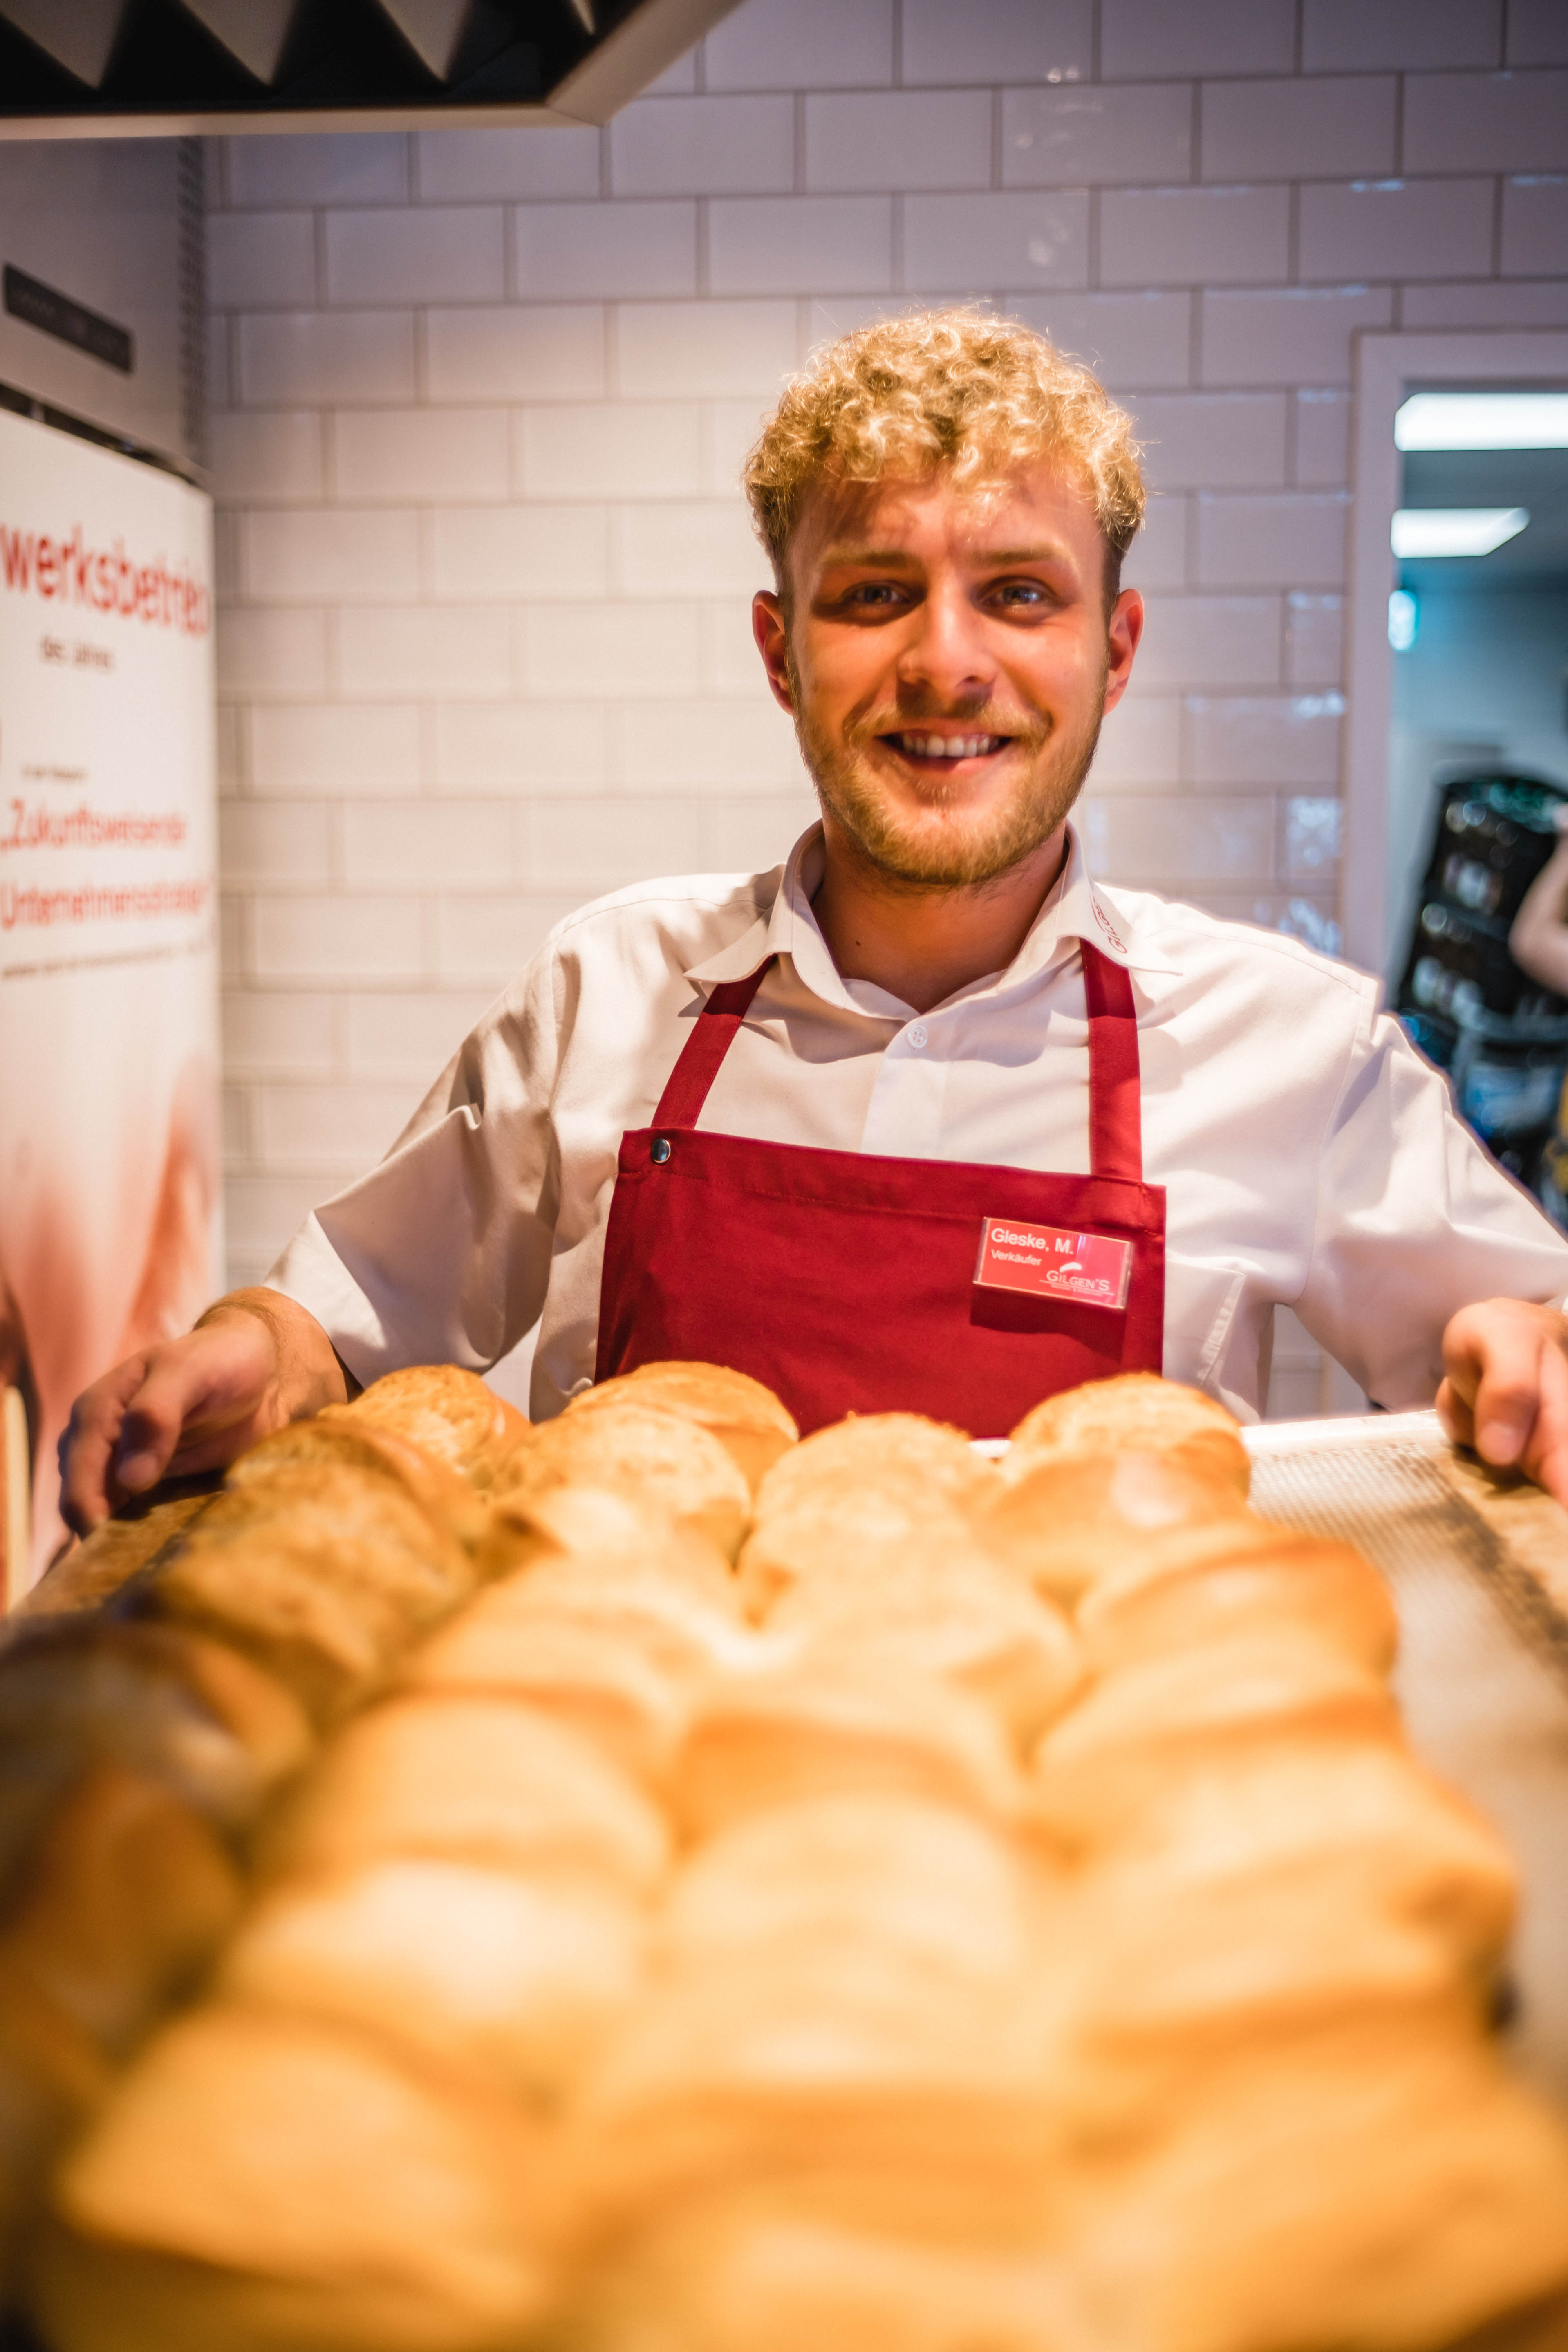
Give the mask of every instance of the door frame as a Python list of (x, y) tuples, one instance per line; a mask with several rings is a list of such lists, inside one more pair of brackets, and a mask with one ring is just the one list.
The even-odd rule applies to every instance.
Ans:
[(1477, 384), (1568, 386), (1568, 330), (1458, 330), (1437, 331), (1362, 331), (1354, 340), (1351, 535), (1347, 604), (1346, 698), (1341, 913), (1346, 957), (1381, 978), (1386, 975), (1391, 943), (1386, 935), (1387, 774), (1393, 673), (1387, 634), (1387, 600), (1397, 572), (1389, 541), (1390, 520), (1399, 503), (1401, 456), (1394, 441), (1394, 415), (1410, 390)]

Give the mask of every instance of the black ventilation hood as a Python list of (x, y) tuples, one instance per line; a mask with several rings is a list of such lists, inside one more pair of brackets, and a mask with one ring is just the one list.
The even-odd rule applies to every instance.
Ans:
[(489, 126), (531, 121), (605, 122), (732, 7), (736, 0), (0, 0), (0, 139), (301, 130)]

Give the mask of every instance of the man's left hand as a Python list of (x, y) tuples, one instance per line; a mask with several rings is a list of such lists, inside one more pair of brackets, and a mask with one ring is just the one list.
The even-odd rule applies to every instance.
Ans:
[(1437, 1411), (1451, 1439), (1471, 1447), (1489, 1465), (1517, 1467), (1568, 1507), (1568, 1318), (1550, 1307), (1499, 1298), (1467, 1307), (1454, 1316), (1445, 1330), (1443, 1350), (1446, 1375), (1436, 1399)]

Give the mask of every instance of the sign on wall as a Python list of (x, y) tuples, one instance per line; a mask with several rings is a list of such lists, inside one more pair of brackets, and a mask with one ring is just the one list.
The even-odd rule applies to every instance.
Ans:
[(210, 501), (179, 478), (32, 420), (0, 411), (0, 1384), (18, 1389), (26, 1405), (35, 1472), (32, 1574), (37, 1574), (61, 1537), (54, 1451), (76, 1392), (126, 1354), (187, 1327), (216, 1288), (220, 1265)]

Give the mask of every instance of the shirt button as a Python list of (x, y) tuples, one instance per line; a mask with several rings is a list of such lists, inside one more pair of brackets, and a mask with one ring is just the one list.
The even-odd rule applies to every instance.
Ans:
[(923, 1024), (917, 1022), (908, 1027), (905, 1034), (910, 1045), (917, 1050), (924, 1048), (928, 1042), (928, 1031)]

